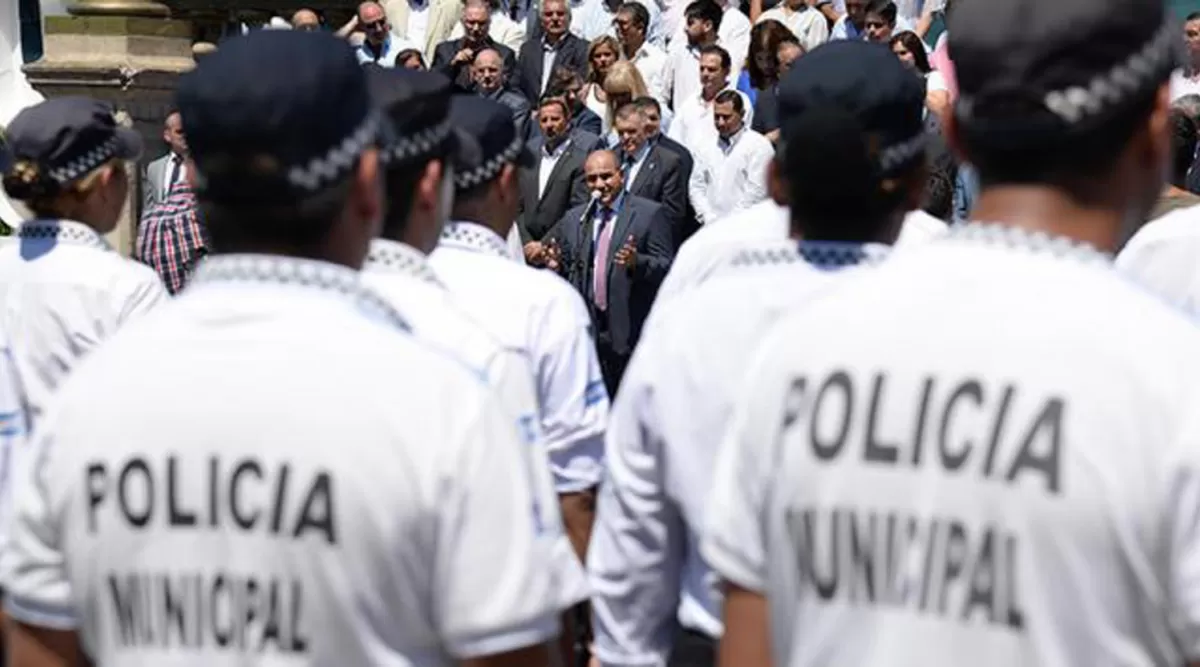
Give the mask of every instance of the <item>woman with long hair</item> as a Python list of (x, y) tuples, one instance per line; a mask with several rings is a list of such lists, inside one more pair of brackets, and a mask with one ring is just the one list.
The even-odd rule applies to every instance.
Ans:
[(754, 110), (752, 129), (775, 140), (779, 126), (776, 88), (781, 74), (778, 57), (779, 47), (785, 43), (799, 44), (798, 38), (781, 22), (768, 19), (757, 23), (751, 31), (750, 50), (742, 73), (739, 78), (737, 89), (749, 97)]
[(620, 58), (620, 46), (616, 38), (610, 35), (604, 35), (591, 42), (588, 51), (588, 73), (584, 88), (581, 92), (581, 100), (585, 106), (598, 115), (602, 121), (602, 134), (607, 134), (611, 126), (611, 119), (607, 111), (607, 98), (604, 88), (605, 81), (610, 69)]
[(950, 93), (944, 77), (941, 73), (931, 67), (923, 41), (912, 31), (905, 31), (892, 36), (889, 41), (890, 48), (903, 63), (923, 78), (926, 85), (926, 108), (940, 118), (950, 109)]

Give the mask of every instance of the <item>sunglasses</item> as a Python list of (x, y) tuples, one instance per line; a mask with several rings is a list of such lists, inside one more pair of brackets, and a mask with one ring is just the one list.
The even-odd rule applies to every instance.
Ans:
[(386, 25), (386, 19), (378, 19), (378, 20), (366, 23), (363, 26), (365, 30), (381, 30), (385, 29)]

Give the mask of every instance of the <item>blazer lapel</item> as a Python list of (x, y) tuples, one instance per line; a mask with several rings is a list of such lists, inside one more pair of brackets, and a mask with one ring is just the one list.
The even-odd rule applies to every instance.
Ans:
[(607, 266), (608, 270), (608, 274), (607, 278), (611, 278), (615, 265), (615, 256), (617, 252), (625, 243), (631, 227), (634, 215), (633, 208), (629, 201), (625, 201), (618, 215), (610, 242), (608, 262)]
[(646, 184), (649, 179), (654, 176), (659, 167), (659, 163), (657, 151), (652, 149), (648, 154), (645, 162), (638, 172), (638, 174), (628, 192), (634, 194), (638, 194)]

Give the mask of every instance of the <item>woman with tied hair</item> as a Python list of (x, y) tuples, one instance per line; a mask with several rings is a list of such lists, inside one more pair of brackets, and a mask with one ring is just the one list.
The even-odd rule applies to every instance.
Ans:
[(902, 63), (924, 78), (926, 89), (926, 109), (941, 118), (950, 109), (950, 94), (945, 77), (931, 66), (922, 40), (912, 31), (905, 31), (890, 37), (889, 46)]
[(604, 35), (591, 42), (587, 55), (588, 70), (587, 77), (580, 98), (584, 105), (602, 119), (601, 136), (607, 135), (611, 128), (611, 118), (608, 113), (607, 98), (604, 87), (610, 68), (620, 59), (620, 46), (616, 38), (610, 35)]
[(109, 106), (81, 96), (51, 99), (22, 111), (6, 128), (10, 160), (1, 180), (6, 194), (33, 212), (34, 219), (19, 224), (14, 235), (0, 246), (0, 336), (12, 346), (12, 359), (32, 424), (36, 424), (50, 397), (79, 359), (127, 322), (168, 298), (160, 279), (149, 267), (121, 258), (102, 237), (116, 229), (130, 195), (126, 163), (139, 157), (142, 141), (134, 131), (118, 126)]
[[(602, 118), (609, 130), (603, 138), (609, 147), (616, 147), (617, 139), (613, 126), (617, 109), (639, 98), (651, 96), (640, 72), (631, 61), (621, 60), (612, 65), (604, 81), (603, 89), (607, 100), (605, 112)], [(669, 126), (672, 115), (668, 109), (660, 105), (661, 111), (660, 131), (664, 134)]]

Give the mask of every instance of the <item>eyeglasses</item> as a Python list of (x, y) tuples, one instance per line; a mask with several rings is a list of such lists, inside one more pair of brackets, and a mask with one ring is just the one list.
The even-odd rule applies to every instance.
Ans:
[(318, 31), (321, 27), (317, 24), (299, 24), (294, 27), (295, 30), (300, 31)]
[(370, 30), (375, 31), (382, 30), (386, 28), (386, 19), (378, 19), (378, 20), (362, 24), (365, 30)]

